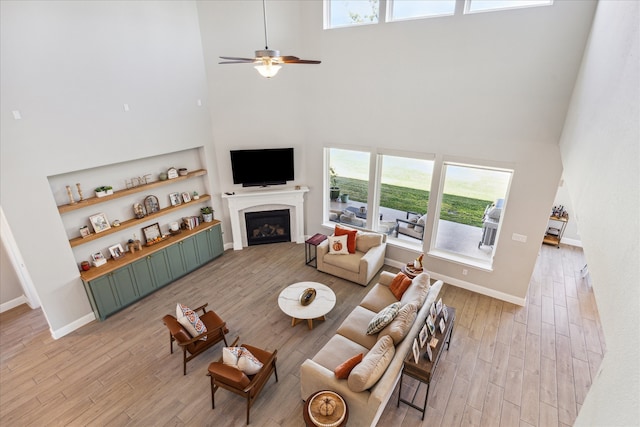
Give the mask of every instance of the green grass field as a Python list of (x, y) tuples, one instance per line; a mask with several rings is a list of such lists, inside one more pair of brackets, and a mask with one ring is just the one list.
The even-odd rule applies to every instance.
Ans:
[[(455, 195), (444, 194), (440, 218), (454, 222), (478, 227), (482, 227), (482, 219), (486, 206), (493, 201), (469, 198)], [(421, 190), (394, 185), (382, 184), (380, 205), (386, 207), (403, 211), (408, 211), (426, 213), (429, 196), (429, 191)], [(342, 194), (348, 194), (351, 201), (367, 203), (368, 181), (342, 177), (338, 177), (337, 182)]]

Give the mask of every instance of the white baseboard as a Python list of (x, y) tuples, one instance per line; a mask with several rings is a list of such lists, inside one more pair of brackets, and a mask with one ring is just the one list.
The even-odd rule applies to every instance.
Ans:
[(568, 245), (582, 248), (583, 246), (581, 241), (576, 239), (564, 238), (563, 236), (560, 243)]
[(2, 313), (23, 304), (28, 304), (28, 301), (24, 295), (22, 295), (19, 297), (1, 304), (0, 305), (0, 313)]
[(66, 335), (87, 324), (95, 320), (96, 318), (93, 312), (86, 315), (59, 329), (55, 330), (50, 330), (51, 334), (54, 339), (58, 339)]
[[(441, 280), (446, 283), (477, 293), (508, 302), (521, 306), (525, 306), (525, 299), (488, 288), (469, 282), (447, 276), (430, 271), (428, 271), (432, 279)], [(404, 263), (395, 260), (385, 259), (385, 264), (398, 268), (402, 267)]]

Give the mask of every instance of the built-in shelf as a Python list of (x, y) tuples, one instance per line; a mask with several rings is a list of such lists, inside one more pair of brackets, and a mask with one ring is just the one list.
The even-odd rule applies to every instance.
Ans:
[(171, 206), (161, 209), (157, 212), (149, 214), (142, 218), (134, 218), (120, 222), (120, 225), (116, 227), (112, 226), (108, 229), (99, 233), (93, 233), (86, 237), (79, 237), (71, 239), (69, 241), (71, 247), (75, 247), (123, 230), (129, 228), (133, 227), (147, 221), (151, 218), (161, 216), (173, 211), (192, 206), (211, 199), (210, 195), (204, 194), (199, 197), (199, 199), (189, 202), (174, 206)]
[[(184, 176), (179, 176), (175, 178), (162, 181), (157, 181), (122, 190), (116, 191), (111, 195), (98, 198), (99, 197), (91, 197), (75, 203), (73, 204), (67, 204), (58, 206), (59, 213), (62, 214), (109, 201), (127, 196), (154, 188), (172, 184), (181, 181), (204, 175), (208, 172), (204, 168), (190, 172)], [(100, 232), (100, 237), (106, 234)], [(202, 197), (197, 201), (202, 201)], [(166, 209), (162, 211), (166, 214)], [(84, 238), (85, 242), (88, 238)]]

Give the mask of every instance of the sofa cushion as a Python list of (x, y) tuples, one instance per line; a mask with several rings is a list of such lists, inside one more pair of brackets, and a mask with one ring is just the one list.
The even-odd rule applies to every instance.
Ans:
[(375, 315), (375, 316), (369, 323), (365, 332), (369, 335), (377, 334), (395, 318), (401, 306), (401, 302), (395, 302), (386, 307)]
[(353, 229), (344, 228), (337, 225), (336, 224), (334, 232), (335, 236), (339, 236), (346, 235), (347, 237), (347, 244), (348, 252), (352, 254), (356, 252), (356, 236), (358, 232), (357, 230)]
[(363, 299), (359, 305), (376, 313), (391, 304), (398, 301), (394, 296), (389, 287), (380, 283), (376, 283)]
[(410, 303), (404, 305), (399, 311), (397, 315), (390, 324), (385, 327), (378, 335), (381, 338), (387, 335), (391, 337), (395, 345), (398, 345), (406, 336), (412, 327), (417, 316), (417, 307), (415, 303)]
[(368, 352), (369, 348), (363, 346), (339, 334), (335, 334), (330, 339), (316, 354), (312, 359), (316, 363), (333, 372), (341, 363), (356, 354), (362, 353), (364, 354)]
[(411, 302), (415, 302), (419, 310), (421, 308), (428, 293), (430, 286), (430, 277), (429, 273), (424, 272), (416, 276), (412, 281), (412, 283), (402, 296), (401, 300), (402, 304), (406, 304)]
[(399, 300), (401, 299), (403, 294), (412, 283), (412, 280), (403, 273), (398, 273), (389, 286), (389, 288), (395, 297)]
[(368, 326), (372, 319), (376, 316), (376, 312), (371, 311), (360, 306), (357, 306), (347, 317), (335, 332), (363, 346), (368, 350), (372, 348), (376, 344), (377, 338), (375, 335), (367, 335), (366, 332)]
[[(363, 253), (357, 252), (354, 254), (337, 255), (329, 253), (323, 259), (324, 262), (338, 268), (356, 273), (359, 273), (360, 267), (360, 263)], [(346, 250), (346, 244), (345, 247)]]
[(381, 234), (377, 233), (367, 232), (359, 232), (356, 237), (356, 250), (362, 252), (366, 253), (373, 247), (377, 246), (381, 244), (383, 239)]
[(350, 373), (356, 365), (362, 361), (363, 357), (363, 353), (360, 353), (340, 364), (334, 371), (336, 378), (341, 379), (347, 379)]
[(362, 361), (354, 367), (349, 376), (347, 384), (350, 390), (357, 392), (361, 392), (370, 388), (381, 378), (392, 360), (395, 353), (395, 348), (393, 344), (393, 340), (388, 336), (383, 336), (376, 344), (365, 356)]
[(336, 255), (345, 255), (349, 253), (347, 244), (348, 236), (344, 235), (340, 236), (328, 236), (329, 244), (329, 254)]

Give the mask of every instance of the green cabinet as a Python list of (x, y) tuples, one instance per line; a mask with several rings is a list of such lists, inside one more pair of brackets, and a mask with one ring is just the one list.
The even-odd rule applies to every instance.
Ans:
[(205, 264), (223, 253), (221, 226), (217, 224), (144, 257), (136, 260), (115, 270), (84, 283), (90, 301), (97, 318), (101, 320), (173, 281)]

